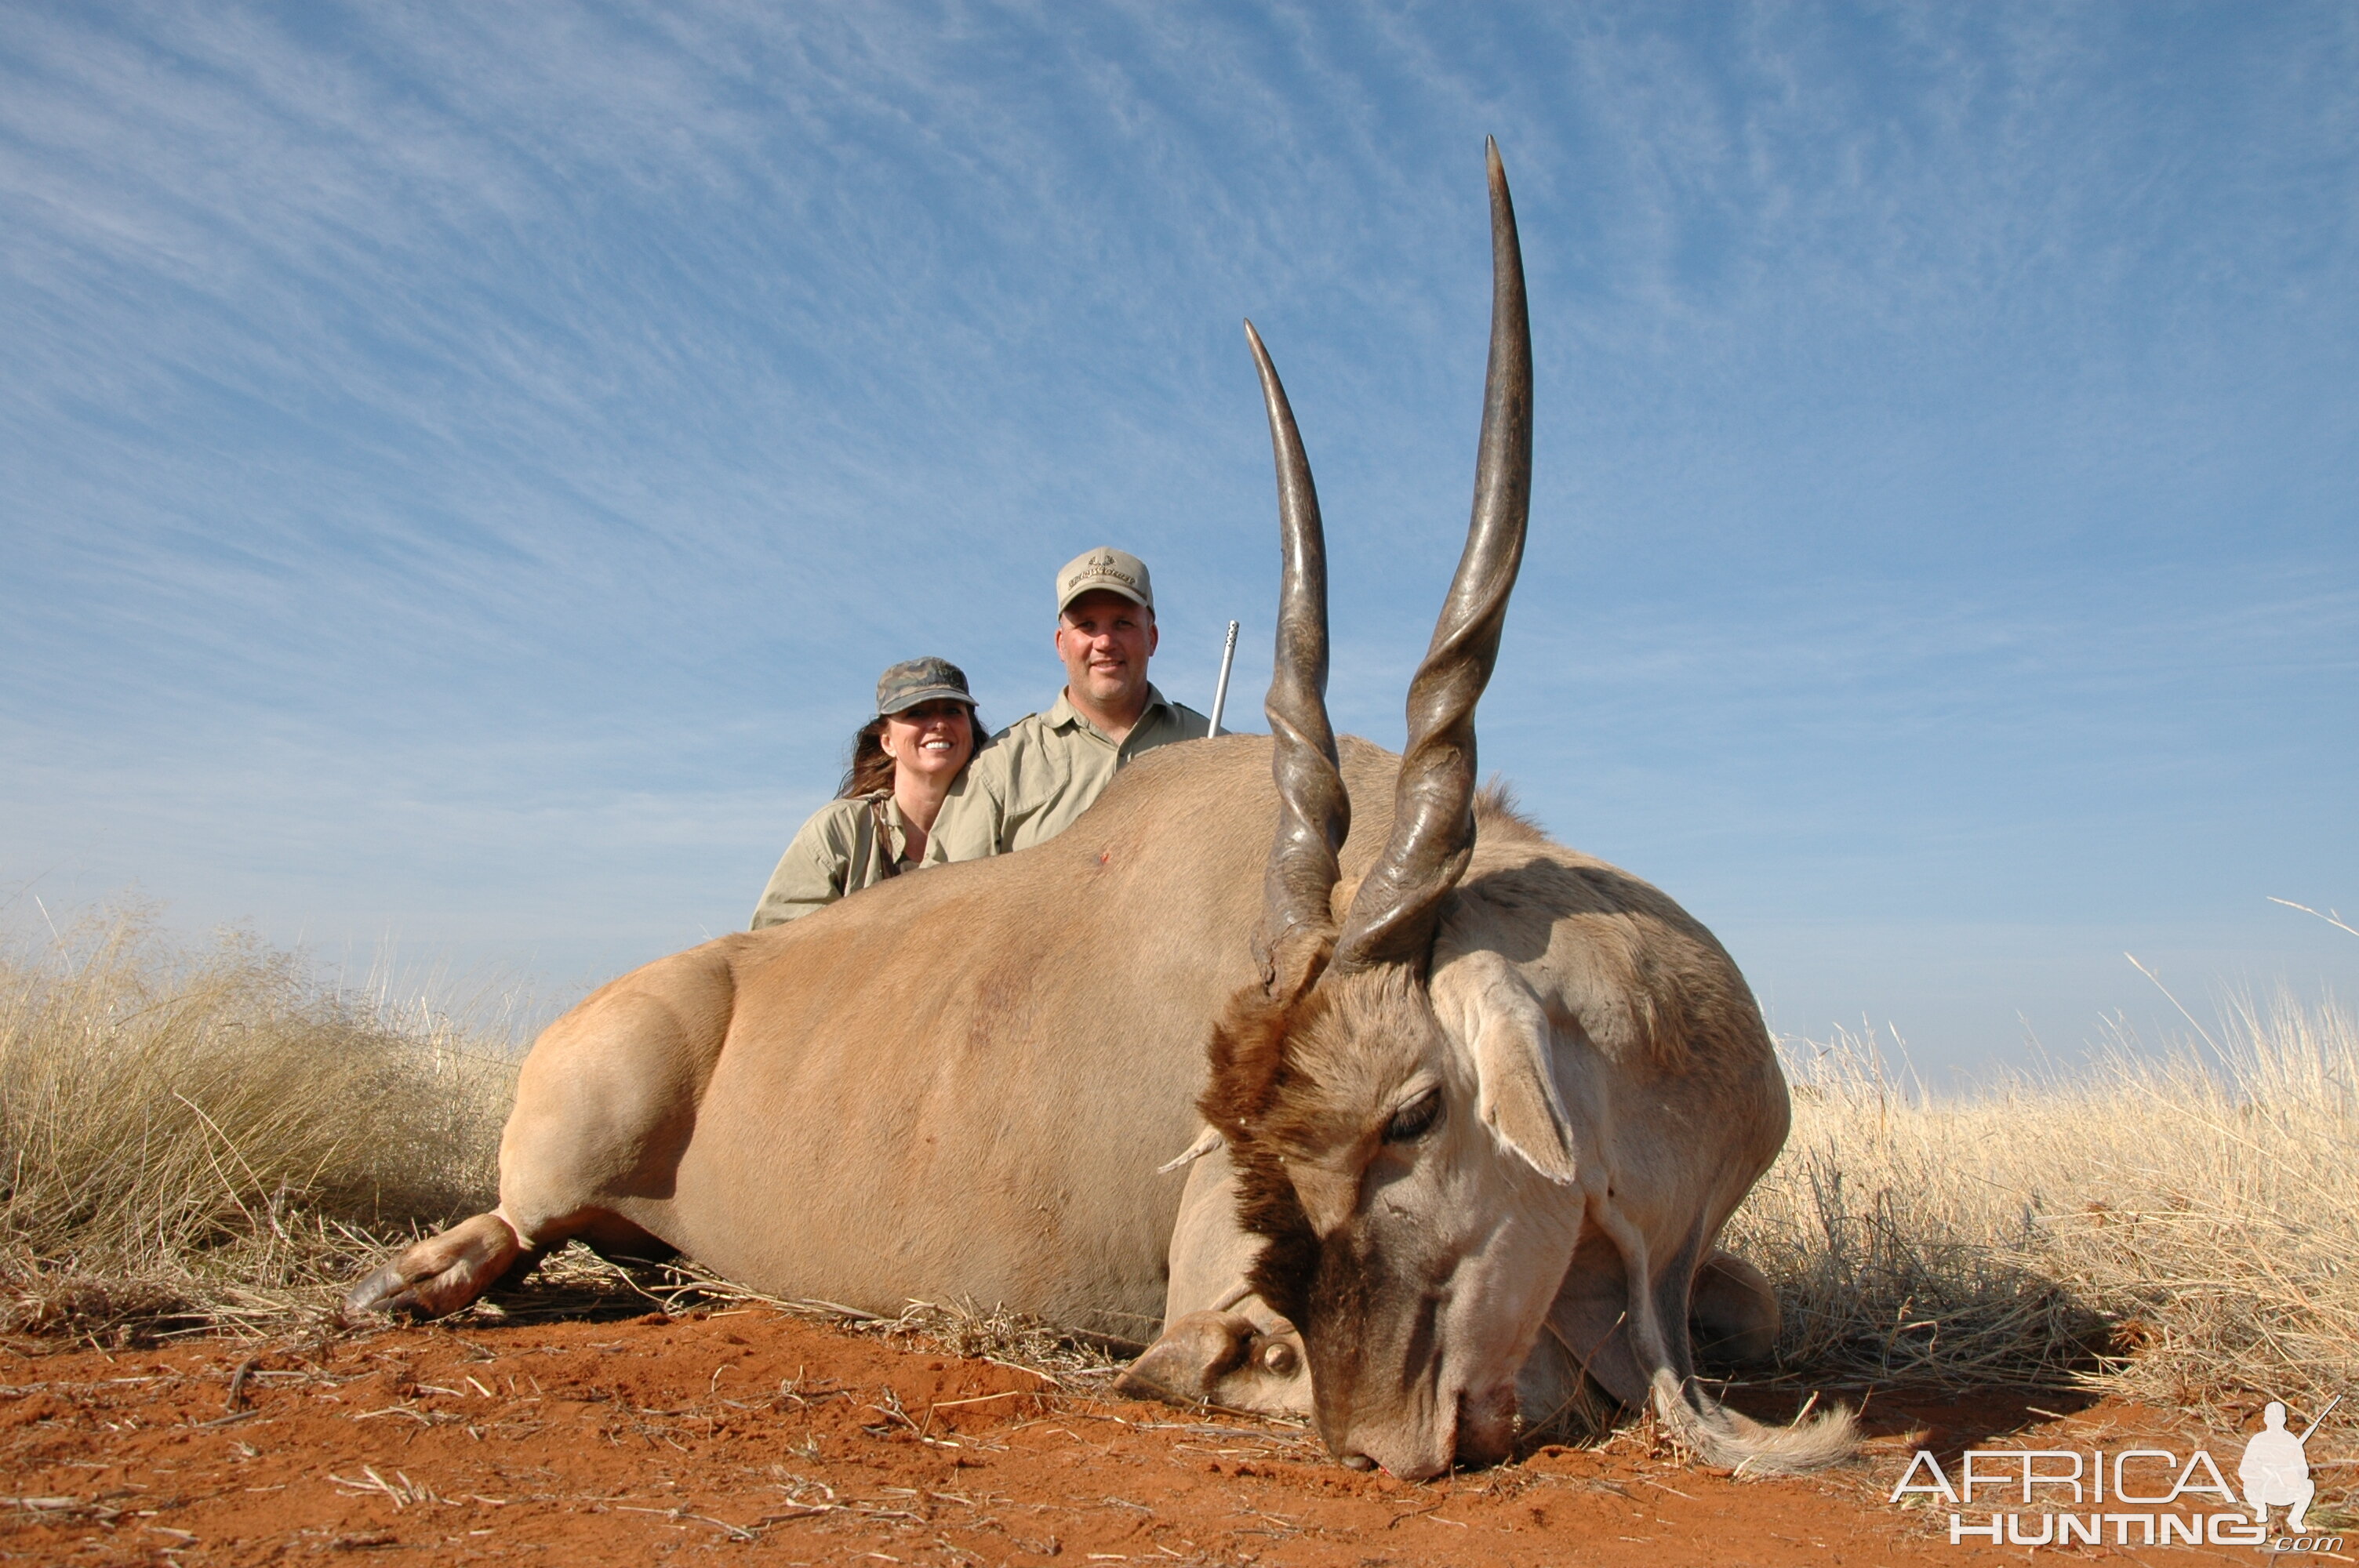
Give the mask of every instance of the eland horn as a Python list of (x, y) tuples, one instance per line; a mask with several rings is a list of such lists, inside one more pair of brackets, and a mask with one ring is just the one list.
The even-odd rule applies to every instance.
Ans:
[(1273, 996), (1293, 992), (1314, 979), (1329, 951), (1334, 929), (1331, 897), (1339, 875), (1339, 853), (1349, 829), (1350, 804), (1340, 773), (1336, 743), (1324, 699), (1329, 666), (1326, 569), (1321, 517), (1307, 456), (1277, 372), (1250, 320), (1245, 327), (1261, 382), (1271, 434), (1277, 484), (1282, 567), (1273, 676), (1265, 707), (1273, 734), (1272, 769), (1280, 805), (1265, 880), (1265, 906), (1255, 948)]
[(1493, 323), (1472, 515), (1466, 546), (1425, 657), (1410, 683), (1407, 705), (1408, 740), (1396, 791), (1393, 827), (1381, 856), (1353, 897), (1332, 962), (1338, 975), (1388, 963), (1425, 964), (1429, 958), (1441, 899), (1462, 876), (1473, 850), (1476, 769), (1474, 710), (1495, 664), (1508, 600), (1521, 562), (1529, 508), (1532, 376), (1530, 337), (1517, 233), (1503, 165), (1494, 141), (1487, 146), (1494, 257)]

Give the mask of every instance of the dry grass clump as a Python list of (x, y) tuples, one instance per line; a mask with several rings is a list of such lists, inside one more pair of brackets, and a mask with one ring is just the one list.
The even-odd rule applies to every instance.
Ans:
[(321, 987), (297, 958), (232, 933), (201, 948), (168, 941), (146, 917), (114, 911), (48, 941), (21, 938), (0, 948), (0, 1330), (64, 1331), (214, 1325), (277, 1317), (327, 1301), (332, 1287), (395, 1235), (482, 1206), (494, 1184), (493, 1156), (514, 1077), (513, 1054), (422, 1010), (399, 1014)]
[(1777, 1281), (1787, 1317), (1781, 1357), (1812, 1371), (1960, 1384), (2090, 1382), (2177, 1407), (2209, 1408), (2264, 1394), (2311, 1411), (2359, 1381), (2359, 1030), (2347, 1013), (2280, 1000), (2270, 1008), (2242, 1007), (2200, 1043), (2155, 1055), (2123, 1039), (2083, 1071), (2014, 1077), (1973, 1097), (1940, 1099), (1891, 1079), (1871, 1041), (1843, 1040), (1791, 1062), (1797, 1117), (1785, 1155), (1731, 1225), (1728, 1241)]

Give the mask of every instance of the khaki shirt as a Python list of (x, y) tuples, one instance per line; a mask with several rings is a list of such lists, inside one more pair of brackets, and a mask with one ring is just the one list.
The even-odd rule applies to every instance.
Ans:
[(1029, 715), (1003, 730), (970, 764), (947, 797), (932, 829), (927, 860), (967, 860), (1027, 848), (1061, 833), (1093, 804), (1121, 767), (1153, 747), (1207, 735), (1209, 719), (1191, 709), (1170, 702), (1150, 683), (1147, 707), (1125, 739), (1119, 745), (1079, 713), (1063, 693), (1048, 713)]
[(940, 864), (942, 857), (932, 842), (923, 861), (912, 861), (906, 857), (909, 824), (894, 799), (884, 799), (888, 833), (880, 840), (869, 796), (831, 800), (805, 822), (783, 854), (754, 913), (750, 928), (755, 930), (793, 920), (886, 879), (890, 866), (907, 873), (921, 864)]

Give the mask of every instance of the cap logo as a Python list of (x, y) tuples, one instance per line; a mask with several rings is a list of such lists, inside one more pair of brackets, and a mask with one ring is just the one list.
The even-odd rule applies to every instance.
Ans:
[(1060, 608), (1093, 588), (1106, 587), (1144, 605), (1152, 605), (1152, 592), (1146, 566), (1135, 557), (1110, 546), (1100, 546), (1068, 562), (1059, 570), (1056, 580)]
[(1102, 551), (1079, 563), (1081, 569), (1073, 572), (1066, 579), (1068, 582), (1077, 582), (1089, 578), (1104, 578), (1136, 588), (1137, 579), (1134, 575), (1121, 569), (1110, 553)]

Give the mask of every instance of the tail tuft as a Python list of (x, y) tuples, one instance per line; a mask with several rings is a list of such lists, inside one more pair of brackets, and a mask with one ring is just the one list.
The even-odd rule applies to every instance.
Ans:
[(1674, 1441), (1703, 1463), (1726, 1467), (1742, 1478), (1810, 1473), (1841, 1462), (1856, 1452), (1860, 1440), (1854, 1413), (1842, 1405), (1784, 1426), (1768, 1426), (1729, 1410), (1664, 1368), (1652, 1379), (1653, 1404)]

